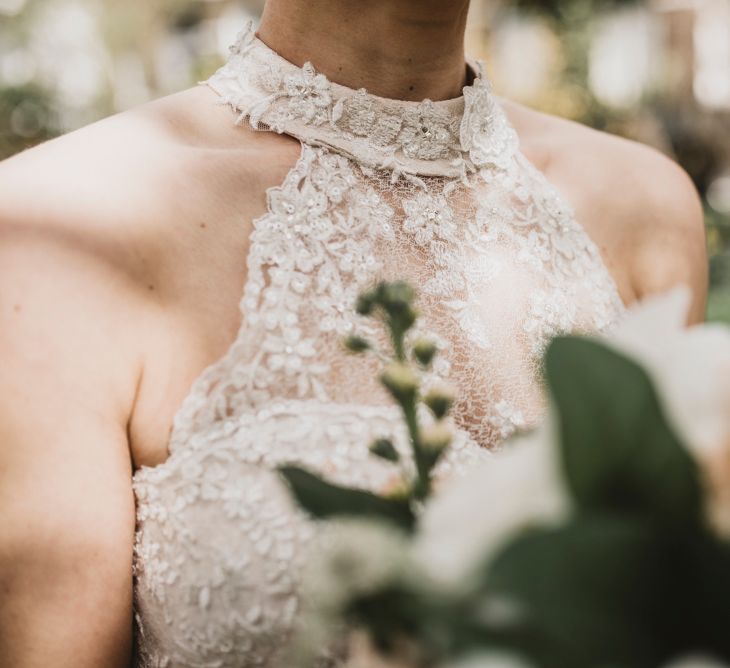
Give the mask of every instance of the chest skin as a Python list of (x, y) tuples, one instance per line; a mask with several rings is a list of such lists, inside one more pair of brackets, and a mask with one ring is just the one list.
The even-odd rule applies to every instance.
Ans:
[(280, 184), (299, 156), (301, 144), (291, 137), (234, 126), (231, 111), (214, 107), (212, 98), (200, 87), (189, 92), (198, 98), (203, 90), (200, 113), (213, 115), (217, 121), (215, 132), (206, 134), (207, 127), (196, 128), (196, 133), (186, 132), (185, 141), (170, 152), (170, 192), (158, 197), (157, 243), (150, 245), (148, 264), (155, 268), (146, 285), (145, 306), (140, 311), (139, 330), (143, 332), (143, 368), (128, 430), (134, 468), (159, 464), (168, 457), (168, 439), (174, 413), (202, 370), (225, 353), (243, 322), (239, 305), (247, 273), (246, 261), (253, 221), (266, 211), (266, 191)]

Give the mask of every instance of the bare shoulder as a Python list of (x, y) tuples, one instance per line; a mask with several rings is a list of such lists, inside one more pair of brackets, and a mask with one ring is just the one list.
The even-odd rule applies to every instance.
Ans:
[[(0, 645), (10, 665), (71, 664), (82, 666), (129, 666), (132, 594), (131, 565), (134, 515), (127, 422), (141, 372), (140, 335), (144, 330), (155, 235), (153, 221), (163, 208), (152, 190), (162, 184), (161, 171), (170, 158), (163, 130), (135, 112), (109, 119), (44, 144), (0, 163), (0, 450), (0, 510), (5, 526), (0, 542), (0, 586), (8, 599), (0, 611)], [(90, 622), (82, 630), (72, 626), (80, 613)]]
[[(219, 148), (216, 142), (224, 142), (223, 133), (214, 131), (222, 125), (210, 122), (211, 114), (225, 112), (211, 103), (203, 87), (195, 87), (111, 116), (24, 151), (0, 163), (0, 205), (4, 216), (16, 217), (53, 216), (82, 226), (87, 222), (98, 227), (113, 221), (128, 225), (141, 214), (153, 212), (155, 207), (184, 176), (196, 176), (189, 171), (202, 165), (196, 158), (202, 152)], [(197, 113), (204, 100), (210, 106), (206, 113)]]
[(109, 117), (0, 161), (0, 241), (4, 253), (24, 254), (27, 263), (0, 263), (4, 275), (35, 263), (63, 275), (60, 281), (78, 280), (75, 291), (106, 292), (107, 302), (116, 308), (158, 301), (161, 295), (174, 288), (180, 274), (178, 259), (199, 242), (194, 230), (225, 202), (242, 167), (241, 153), (247, 151), (249, 133), (230, 134), (231, 115), (214, 103), (213, 92), (198, 86)]
[(680, 166), (660, 152), (645, 145), (592, 129), (577, 123), (538, 112), (511, 102), (505, 102), (505, 109), (520, 135), (523, 151), (563, 193), (575, 208), (579, 219), (599, 246), (609, 267), (616, 278), (625, 301), (632, 302), (648, 294), (664, 290), (681, 282), (690, 285), (695, 296), (691, 318), (699, 321), (704, 315), (707, 287), (707, 263), (702, 205), (692, 181)]
[[(6, 291), (0, 300), (20, 346), (27, 340), (18, 328), (53, 339), (44, 348), (55, 366), (67, 365), (62, 374), (77, 384), (97, 413), (112, 414), (118, 427), (127, 419), (127, 437), (137, 462), (163, 458), (169, 417), (195, 375), (227, 345), (228, 331), (237, 326), (239, 292), (251, 221), (264, 211), (266, 188), (281, 181), (300, 151), (298, 141), (236, 126), (236, 116), (209, 87), (197, 86), (107, 118), (0, 162), (0, 282)], [(80, 361), (95, 360), (80, 374), (73, 371)]]
[(134, 400), (137, 382), (142, 372), (142, 358), (154, 317), (164, 306), (165, 294), (174, 299), (171, 291), (179, 276), (174, 255), (195, 241), (174, 223), (184, 225), (191, 206), (205, 207), (193, 190), (215, 192), (204, 172), (212, 167), (207, 153), (216, 154), (216, 137), (204, 125), (207, 113), (197, 123), (194, 108), (202, 91), (190, 89), (93, 123), (0, 162), (0, 350), (6, 378), (13, 369), (18, 377), (26, 377), (34, 360), (44, 359), (34, 379), (33, 392), (39, 397), (45, 382), (49, 393), (79, 401), (123, 430)]
[[(249, 182), (253, 191), (265, 177), (267, 165), (274, 169), (291, 160), (292, 148), (289, 144), (285, 150), (273, 150), (270, 133), (247, 132), (234, 124), (235, 117), (227, 107), (217, 104), (217, 95), (207, 87), (196, 86), (106, 118), (0, 162), (0, 220), (25, 223), (26, 228), (96, 243), (116, 252), (116, 263), (139, 263), (141, 250), (154, 254), (179, 250), (176, 244), (188, 243), (186, 223), (202, 221), (231, 201), (236, 194), (245, 199)], [(158, 269), (164, 269), (165, 263), (157, 263)], [(147, 271), (155, 263), (147, 262)]]
[[(165, 98), (110, 117), (27, 150), (0, 163), (0, 338), (6, 377), (13, 364), (19, 377), (28, 373), (23, 366), (40, 357), (45, 361), (34, 382), (34, 392), (39, 393), (45, 381), (54, 386), (59, 396), (83, 398), (83, 403), (122, 428), (135, 394), (147, 328), (155, 312), (160, 310), (163, 288), (176, 281), (172, 256), (186, 235), (171, 230), (177, 213), (186, 207), (185, 198), (198, 183), (204, 189), (206, 161), (197, 159), (201, 147), (216, 143), (188, 111), (194, 91)], [(62, 392), (56, 383), (67, 383)]]

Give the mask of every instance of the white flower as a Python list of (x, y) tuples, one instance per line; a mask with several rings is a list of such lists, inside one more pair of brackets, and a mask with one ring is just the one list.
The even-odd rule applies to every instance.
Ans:
[[(392, 582), (407, 582), (420, 576), (409, 556), (407, 535), (392, 525), (376, 520), (350, 518), (326, 522), (308, 550), (302, 570), (300, 631), (294, 639), (292, 656), (285, 666), (314, 666), (314, 658), (320, 656), (323, 647), (331, 646), (333, 641), (344, 637), (343, 607), (355, 597), (376, 591)], [(368, 660), (377, 658), (375, 652), (366, 652)], [(361, 662), (354, 662), (348, 666), (362, 668)], [(367, 662), (368, 667), (375, 666), (375, 662)], [(366, 658), (355, 652), (355, 658)]]
[(704, 324), (686, 328), (685, 324), (691, 297), (689, 289), (681, 286), (661, 295), (648, 298), (628, 312), (624, 319), (607, 340), (609, 344), (636, 359), (649, 373), (663, 402), (667, 416), (686, 445), (701, 464), (710, 493), (709, 510), (711, 519), (721, 533), (730, 536), (730, 327), (718, 324)]
[(552, 418), (547, 420), (541, 427), (530, 434), (513, 439), (505, 447), (467, 476), (451, 480), (442, 492), (426, 506), (421, 522), (421, 530), (416, 539), (415, 555), (432, 577), (446, 584), (459, 582), (506, 544), (510, 538), (532, 525), (560, 523), (569, 511), (569, 502), (560, 467)]
[(609, 342), (637, 359), (655, 379), (676, 427), (694, 451), (710, 451), (729, 445), (730, 433), (730, 330), (726, 325), (704, 324), (688, 328), (684, 326), (691, 296), (687, 288), (676, 288), (670, 292), (644, 300), (642, 304), (632, 309), (610, 336)]
[(517, 655), (512, 653), (492, 651), (485, 651), (483, 652), (475, 653), (453, 662), (444, 665), (440, 668), (531, 668), (532, 664), (527, 662)]
[(401, 580), (412, 571), (408, 555), (406, 534), (386, 523), (363, 519), (344, 519), (329, 522), (316, 544), (310, 551), (303, 574), (303, 598), (308, 604), (314, 614), (337, 617), (343, 604), (347, 603), (352, 597), (372, 592), (392, 581)]

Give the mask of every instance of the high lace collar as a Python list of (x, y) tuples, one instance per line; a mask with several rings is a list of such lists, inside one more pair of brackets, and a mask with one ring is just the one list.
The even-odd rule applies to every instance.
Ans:
[(444, 101), (405, 101), (380, 97), (369, 93), (363, 88), (356, 90), (330, 81), (307, 61), (301, 68), (286, 60), (257, 37), (251, 21), (230, 48), (230, 56), (225, 64), (206, 81), (221, 97), (221, 104), (231, 104), (239, 113), (238, 124), (247, 119), (252, 127), (290, 134), (309, 144), (327, 146), (351, 157), (366, 167), (393, 170), (394, 174), (464, 176), (482, 167), (504, 168), (517, 149), (517, 136), (496, 99), (485, 76), (482, 62), (466, 59), (474, 75), (472, 83), (464, 87), (462, 96)]

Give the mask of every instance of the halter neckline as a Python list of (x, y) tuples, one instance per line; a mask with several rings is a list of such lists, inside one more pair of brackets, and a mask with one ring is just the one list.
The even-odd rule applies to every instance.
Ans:
[(473, 82), (463, 87), (461, 96), (446, 100), (407, 101), (381, 97), (370, 93), (364, 88), (354, 89), (331, 81), (309, 62), (300, 67), (292, 63), (265, 44), (256, 33), (251, 21), (231, 45), (228, 61), (205, 82), (220, 95), (220, 103), (232, 105), (239, 113), (238, 124), (247, 119), (253, 128), (289, 134), (306, 143), (326, 146), (348, 155), (365, 166), (416, 175), (462, 176), (480, 167), (505, 165), (517, 149), (517, 137), (497, 100), (485, 75), (483, 62), (466, 57), (466, 62), (473, 75)]

